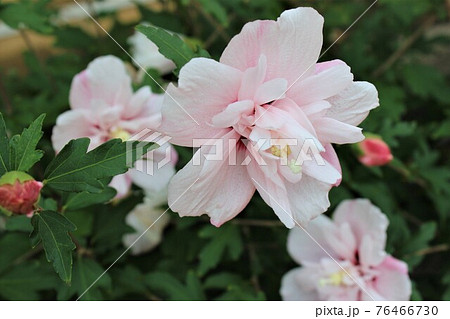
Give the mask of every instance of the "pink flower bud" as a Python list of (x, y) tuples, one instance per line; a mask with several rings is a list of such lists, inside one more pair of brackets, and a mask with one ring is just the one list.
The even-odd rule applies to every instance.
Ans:
[(0, 209), (7, 214), (25, 214), (30, 216), (34, 213), (35, 205), (38, 202), (43, 183), (36, 181), (29, 175), (23, 172), (15, 171), (4, 174), (0, 179)]
[(371, 135), (364, 140), (358, 144), (358, 148), (361, 153), (359, 157), (359, 161), (363, 164), (367, 166), (379, 166), (384, 165), (390, 162), (393, 158), (389, 147), (380, 137)]

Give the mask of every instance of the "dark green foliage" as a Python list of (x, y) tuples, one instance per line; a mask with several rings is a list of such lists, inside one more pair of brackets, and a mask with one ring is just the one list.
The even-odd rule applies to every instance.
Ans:
[(169, 33), (163, 29), (153, 26), (141, 25), (137, 27), (137, 30), (145, 35), (149, 39), (155, 43), (158, 46), (159, 52), (167, 58), (173, 61), (178, 68), (173, 73), (178, 74), (181, 68), (194, 57), (209, 57), (209, 54), (205, 50), (199, 49), (197, 53), (189, 47), (178, 35)]
[[(281, 225), (272, 210), (256, 194), (245, 210), (233, 220), (216, 229), (205, 217), (181, 218), (169, 211), (172, 223), (165, 229), (162, 243), (150, 252), (140, 256), (124, 255), (123, 235), (135, 231), (125, 223), (126, 216), (143, 198), (142, 192), (135, 187), (127, 199), (115, 200), (115, 190), (107, 186), (112, 177), (127, 171), (125, 143), (115, 139), (87, 153), (89, 139), (73, 140), (55, 158), (50, 138), (57, 117), (69, 108), (68, 97), (73, 76), (83, 70), (95, 57), (111, 54), (131, 63), (130, 57), (100, 29), (90, 32), (73, 24), (56, 23), (48, 0), (22, 0), (0, 4), (0, 20), (24, 35), (30, 31), (53, 36), (55, 49), (49, 56), (30, 46), (23, 54), (24, 72), (6, 66), (0, 68), (0, 176), (11, 170), (25, 170), (36, 179), (45, 182), (37, 212), (32, 219), (25, 216), (0, 217), (0, 300), (75, 300), (83, 294), (82, 300), (278, 300), (281, 276), (297, 265), (286, 252), (287, 229)], [(320, 60), (342, 59), (351, 67), (356, 80), (366, 80), (375, 84), (379, 93), (380, 104), (360, 126), (367, 132), (377, 133), (390, 145), (395, 159), (386, 167), (368, 168), (358, 163), (350, 145), (335, 146), (343, 169), (343, 183), (330, 192), (330, 214), (343, 199), (367, 197), (386, 214), (389, 220), (387, 252), (408, 263), (413, 286), (412, 300), (450, 300), (450, 294), (450, 151), (450, 71), (447, 64), (450, 38), (439, 30), (449, 19), (444, 0), (380, 0), (351, 29), (341, 35), (373, 1), (369, 0), (328, 1), (166, 0), (160, 11), (148, 6), (136, 5), (143, 20), (122, 24), (114, 11), (95, 14), (111, 21), (110, 35), (128, 51), (127, 38), (137, 29), (157, 44), (161, 53), (176, 63), (174, 74), (162, 75), (153, 69), (146, 70), (159, 84), (146, 75), (140, 83), (133, 83), (135, 89), (148, 84), (157, 93), (169, 82), (176, 82), (180, 69), (192, 58), (210, 56), (217, 60), (229, 41), (247, 22), (259, 19), (276, 19), (282, 11), (297, 4), (315, 7), (325, 18), (323, 51), (342, 35)], [(194, 155), (191, 149), (176, 146), (180, 158), (176, 169), (183, 167)], [(113, 264), (111, 269), (92, 285)]]
[[(113, 139), (103, 144), (88, 153), (87, 151), (90, 141), (88, 138), (80, 138), (69, 142), (61, 151), (49, 165), (46, 170), (44, 184), (58, 190), (73, 192), (80, 192), (85, 191), (93, 193), (101, 193), (106, 186), (102, 182), (103, 179), (115, 176), (126, 172), (127, 170), (136, 159), (136, 155), (140, 152), (141, 156), (147, 152), (154, 144), (148, 143), (139, 149), (130, 146), (132, 142), (123, 142), (119, 139)], [(128, 157), (133, 159), (127, 164)]]
[(61, 279), (67, 283), (71, 283), (72, 273), (72, 250), (74, 250), (76, 246), (71, 239), (68, 232), (75, 231), (77, 227), (59, 213), (48, 211), (43, 211), (34, 215), (32, 219), (33, 231), (31, 238), (35, 248), (41, 241), (48, 261), (53, 263), (55, 270), (59, 275)]

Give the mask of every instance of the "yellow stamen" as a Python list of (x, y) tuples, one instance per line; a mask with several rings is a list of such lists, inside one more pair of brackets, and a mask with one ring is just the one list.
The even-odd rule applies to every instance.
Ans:
[(112, 130), (111, 135), (110, 133), (111, 138), (118, 138), (122, 140), (123, 141), (125, 141), (129, 139), (131, 135), (130, 136), (129, 132), (123, 129), (119, 128), (118, 128), (113, 131)]
[(340, 271), (330, 275), (329, 277), (320, 279), (319, 281), (319, 285), (322, 286), (322, 287), (326, 285), (339, 286), (343, 284), (345, 273), (344, 271)]
[(277, 145), (273, 145), (271, 148), (271, 152), (274, 156), (286, 158), (287, 157), (291, 154), (291, 150), (289, 146), (290, 145), (285, 145), (282, 149)]

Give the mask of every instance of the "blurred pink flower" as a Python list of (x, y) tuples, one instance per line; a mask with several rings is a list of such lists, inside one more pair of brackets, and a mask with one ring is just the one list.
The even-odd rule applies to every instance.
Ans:
[[(290, 231), (287, 245), (288, 251), (294, 260), (303, 266), (294, 269), (285, 274), (282, 280), (280, 294), (284, 300), (372, 300), (371, 297), (377, 300), (409, 300), (411, 292), (411, 282), (408, 275), (407, 264), (385, 253), (386, 232), (388, 221), (384, 214), (375, 206), (365, 199), (343, 201), (336, 209), (333, 220), (325, 216), (320, 216), (309, 224), (306, 230), (311, 236), (300, 228), (295, 228)], [(340, 263), (341, 268), (334, 260)], [(310, 238), (316, 239), (317, 243)]]
[(0, 209), (5, 210), (9, 215), (10, 213), (17, 214), (24, 214), (31, 216), (35, 209), (35, 205), (38, 201), (40, 196), (40, 192), (43, 186), (42, 182), (37, 181), (27, 174), (22, 172), (11, 171), (3, 175), (0, 181)]
[(381, 138), (377, 136), (369, 135), (362, 142), (358, 143), (358, 149), (361, 154), (358, 159), (363, 164), (367, 166), (381, 166), (387, 164), (394, 158), (389, 147)]
[[(91, 140), (89, 147), (90, 150), (113, 138), (118, 138), (126, 140), (145, 129), (156, 130), (161, 123), (161, 109), (162, 95), (152, 93), (149, 87), (143, 87), (133, 93), (130, 77), (127, 73), (124, 63), (119, 59), (113, 56), (103, 56), (92, 61), (85, 70), (75, 76), (72, 83), (69, 97), (71, 109), (58, 117), (52, 135), (52, 141), (55, 151), (59, 152), (70, 140), (88, 136)], [(144, 159), (136, 162), (134, 167), (154, 166), (153, 175), (148, 175), (133, 168), (124, 174), (113, 177), (110, 185), (117, 190), (117, 197), (122, 197), (127, 194), (133, 182), (139, 186), (150, 191), (157, 191), (166, 187), (169, 180), (175, 172), (176, 153), (169, 144), (165, 144), (151, 153), (154, 159)], [(166, 151), (172, 155), (172, 162), (159, 168), (155, 164), (165, 157)]]
[[(364, 139), (360, 128), (356, 127), (378, 103), (377, 91), (372, 84), (365, 82), (353, 82), (353, 76), (348, 66), (340, 60), (317, 63), (322, 43), (323, 18), (313, 8), (299, 8), (283, 12), (277, 21), (255, 21), (246, 24), (240, 33), (232, 39), (223, 53), (219, 62), (204, 58), (194, 58), (181, 69), (178, 86), (170, 85), (163, 102), (161, 130), (173, 138), (170, 143), (186, 146), (193, 146), (193, 139), (221, 139), (225, 148), (223, 161), (206, 161), (200, 166), (189, 163), (175, 175), (169, 186), (169, 206), (181, 216), (196, 216), (206, 213), (211, 217), (211, 223), (218, 226), (234, 217), (246, 207), (256, 189), (287, 227), (293, 227), (296, 222), (305, 225), (310, 220), (324, 212), (329, 206), (328, 193), (332, 186), (339, 184), (341, 177), (340, 164), (331, 144), (355, 143)], [(320, 152), (315, 159), (299, 163), (296, 159), (309, 140)], [(202, 154), (214, 153), (217, 148), (205, 142), (197, 153)], [(282, 138), (296, 139), (297, 145), (283, 144)], [(236, 153), (236, 165), (229, 164), (231, 153)], [(258, 165), (256, 158), (262, 158), (267, 165)], [(243, 139), (251, 141), (246, 146)], [(191, 115), (199, 125), (193, 122)]]

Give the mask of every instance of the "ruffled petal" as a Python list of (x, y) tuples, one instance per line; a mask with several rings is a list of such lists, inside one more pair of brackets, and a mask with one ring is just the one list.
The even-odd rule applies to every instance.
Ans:
[(329, 184), (321, 182), (309, 176), (304, 174), (300, 182), (293, 184), (287, 183), (286, 188), (292, 211), (296, 222), (303, 226), (307, 226), (308, 222), (315, 218), (326, 211), (330, 205), (328, 194), (332, 186)]
[(374, 266), (380, 263), (386, 256), (384, 251), (386, 240), (386, 232), (388, 224), (388, 220), (378, 207), (372, 205), (368, 199), (344, 200), (336, 209), (334, 215), (334, 219), (337, 224), (343, 224), (348, 222), (359, 246), (358, 250), (359, 254), (360, 264), (368, 266)]
[(281, 284), (280, 293), (282, 300), (287, 301), (316, 301), (320, 299), (315, 288), (315, 282), (316, 272), (311, 268), (295, 268), (287, 273), (283, 276)]
[(242, 72), (223, 64), (217, 62), (211, 59), (201, 58), (194, 58), (182, 68), (179, 77), (179, 83), (178, 88), (171, 84), (168, 89), (163, 101), (162, 114), (162, 123), (159, 130), (172, 137), (171, 143), (186, 146), (193, 146), (192, 138), (210, 138), (215, 135), (221, 130), (212, 126), (212, 118), (217, 114), (225, 110), (228, 105), (236, 101), (241, 82)]
[(350, 67), (340, 60), (339, 63), (334, 63), (331, 67), (326, 68), (315, 74), (295, 83), (288, 91), (287, 96), (295, 101), (299, 105), (305, 105), (329, 98), (339, 93), (352, 84), (353, 76), (350, 71)]
[(330, 244), (335, 237), (336, 227), (328, 217), (324, 216), (319, 216), (308, 224), (308, 226), (303, 229), (299, 227), (295, 227), (289, 231), (287, 243), (287, 249), (290, 255), (298, 264), (305, 265), (312, 265), (319, 262), (324, 258), (329, 258), (327, 252), (334, 258), (339, 258)]
[(231, 40), (221, 56), (220, 62), (227, 64), (243, 71), (256, 65), (262, 53), (267, 57), (267, 69), (266, 80), (278, 78), (286, 78), (289, 84), (294, 82), (298, 77), (307, 75), (314, 72), (314, 65), (318, 58), (322, 44), (322, 35), (323, 17), (315, 10), (311, 8), (297, 8), (284, 11), (277, 21), (261, 20), (248, 23), (243, 27), (242, 31)]
[(90, 137), (91, 139), (90, 147), (91, 149), (97, 146), (95, 142), (96, 141), (92, 141), (98, 132), (95, 130), (89, 121), (89, 116), (82, 110), (71, 110), (65, 112), (58, 116), (56, 121), (56, 125), (54, 126), (51, 139), (53, 147), (56, 152), (59, 152), (70, 140), (82, 137)]
[(366, 117), (369, 113), (369, 111), (375, 108), (379, 105), (378, 93), (374, 85), (368, 82), (353, 82), (352, 84), (338, 94), (329, 98), (328, 100), (332, 106), (328, 109), (327, 116), (348, 124), (356, 126), (360, 124)]
[[(246, 171), (246, 167), (240, 164), (245, 153), (245, 149), (243, 145), (236, 145), (239, 136), (232, 131), (223, 138), (223, 158), (219, 160), (205, 160), (203, 156), (206, 154), (216, 154), (215, 145), (205, 145), (200, 148), (189, 163), (174, 176), (169, 185), (169, 197), (168, 199), (170, 208), (181, 216), (198, 216), (204, 214), (208, 214), (211, 218), (211, 223), (218, 227), (225, 222), (231, 219), (243, 210), (250, 200), (255, 190), (255, 189)], [(233, 164), (233, 158), (229, 159), (236, 154), (235, 164)], [(234, 144), (230, 145), (229, 141), (234, 139)], [(200, 158), (200, 162), (194, 162)]]
[[(376, 269), (379, 273), (373, 285), (373, 289), (387, 301), (406, 301), (410, 300), (411, 292), (412, 292), (411, 281), (407, 272), (407, 264), (388, 255), (384, 260)], [(406, 272), (403, 270), (406, 269)]]
[(338, 144), (355, 143), (359, 142), (365, 139), (362, 133), (362, 129), (352, 125), (347, 124), (331, 118), (324, 117), (314, 121), (314, 124), (319, 140), (324, 143), (334, 143)]
[(124, 106), (128, 102), (132, 95), (131, 82), (131, 78), (127, 73), (123, 62), (119, 59), (113, 56), (103, 56), (96, 59), (89, 64), (86, 70), (76, 76), (73, 81), (71, 87), (69, 101), (72, 109), (87, 108), (91, 107), (90, 100), (95, 99), (103, 100), (106, 103), (111, 106), (119, 104)]

